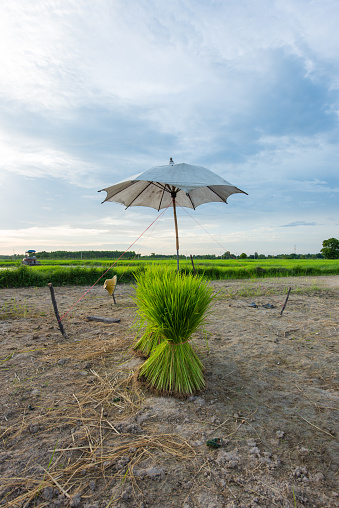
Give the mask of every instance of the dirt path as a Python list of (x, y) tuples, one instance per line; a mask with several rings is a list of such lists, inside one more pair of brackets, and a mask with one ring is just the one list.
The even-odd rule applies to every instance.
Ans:
[[(70, 309), (63, 321), (69, 340), (64, 340), (59, 331), (52, 307), (48, 288), (0, 289), (0, 330), (1, 336), (0, 381), (1, 385), (0, 506), (81, 507), (93, 508), (162, 507), (206, 508), (233, 507), (339, 507), (338, 467), (339, 461), (338, 432), (338, 378), (339, 282), (338, 276), (212, 282), (219, 296), (206, 323), (206, 329), (195, 335), (194, 340), (206, 369), (207, 388), (203, 393), (184, 399), (157, 396), (136, 381), (136, 371), (143, 361), (130, 350), (135, 334), (131, 327), (136, 313), (132, 286), (119, 286), (116, 292), (117, 306), (101, 286), (93, 289), (73, 307), (88, 288), (73, 287), (54, 288), (61, 316)], [(108, 324), (86, 320), (91, 315), (120, 318), (120, 323)], [(205, 443), (214, 438), (222, 438), (221, 448), (212, 448)], [(284, 314), (280, 314), (289, 286), (291, 292)]]

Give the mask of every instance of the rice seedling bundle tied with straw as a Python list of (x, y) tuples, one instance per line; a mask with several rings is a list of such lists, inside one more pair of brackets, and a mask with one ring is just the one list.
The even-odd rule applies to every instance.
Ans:
[(214, 296), (212, 290), (201, 277), (177, 273), (172, 269), (153, 266), (143, 273), (136, 276), (137, 286), (135, 299), (138, 309), (139, 326), (145, 326), (145, 332), (133, 348), (151, 356), (141, 366), (139, 375), (145, 379), (153, 387), (161, 392), (183, 394), (191, 394), (204, 388), (205, 384), (202, 364), (189, 341), (192, 335), (203, 322)]

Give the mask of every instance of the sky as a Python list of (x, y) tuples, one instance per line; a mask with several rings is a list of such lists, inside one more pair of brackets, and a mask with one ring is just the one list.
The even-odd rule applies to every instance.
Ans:
[(149, 207), (130, 207), (103, 201), (106, 195), (97, 191), (154, 166), (167, 165), (170, 157), (176, 162), (204, 166), (247, 193), (230, 195), (227, 203), (202, 204), (195, 210), (178, 208), (180, 254), (221, 254), (226, 251), (236, 254), (319, 253), (324, 239), (339, 238), (339, 185), (338, 180), (339, 140), (339, 0), (133, 0), (0, 0), (0, 254), (20, 254), (29, 249), (40, 251), (69, 250), (133, 250), (143, 255), (153, 253), (172, 254), (176, 252), (172, 208), (162, 214)]

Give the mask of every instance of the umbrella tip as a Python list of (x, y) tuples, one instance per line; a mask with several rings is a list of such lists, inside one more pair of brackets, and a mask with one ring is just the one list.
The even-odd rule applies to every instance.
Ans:
[(171, 156), (170, 158), (169, 165), (174, 165), (174, 162)]

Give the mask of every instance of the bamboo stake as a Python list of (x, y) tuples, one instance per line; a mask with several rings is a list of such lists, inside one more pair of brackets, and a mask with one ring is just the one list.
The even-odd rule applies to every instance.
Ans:
[(176, 196), (176, 193), (173, 189), (171, 193), (172, 198), (173, 208), (174, 220), (175, 228), (176, 240), (177, 260), (177, 271), (179, 271), (179, 241), (178, 228), (176, 210), (176, 204), (175, 200)]

